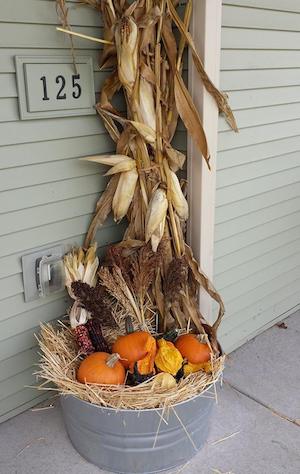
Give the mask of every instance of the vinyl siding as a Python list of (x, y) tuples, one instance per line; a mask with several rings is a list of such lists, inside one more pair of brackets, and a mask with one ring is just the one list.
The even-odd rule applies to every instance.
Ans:
[(215, 259), (214, 278), (216, 286), (224, 298), (226, 312), (219, 334), (222, 345), (226, 351), (231, 351), (285, 315), (297, 308), (300, 302), (300, 100), (300, 6), (297, 0), (223, 0), (221, 68), (221, 88), (228, 93), (240, 130), (239, 135), (231, 132), (224, 119), (220, 118), (218, 146), (215, 236)]
[[(112, 152), (115, 148), (97, 116), (86, 116), (24, 121), (19, 120), (14, 55), (70, 55), (69, 39), (54, 29), (57, 22), (54, 0), (27, 0), (22, 6), (19, 0), (0, 0), (1, 19), (0, 32), (0, 235), (0, 422), (34, 405), (47, 396), (25, 386), (35, 384), (33, 364), (38, 360), (35, 336), (40, 321), (51, 321), (64, 315), (68, 302), (65, 292), (26, 304), (24, 300), (21, 266), (21, 255), (30, 253), (31, 249), (62, 243), (67, 248), (82, 243), (100, 192), (104, 190), (107, 181), (102, 176), (104, 169), (97, 165), (81, 162), (77, 159), (82, 156)], [(71, 2), (70, 19), (76, 30), (90, 35), (101, 36), (101, 25), (96, 13)], [(91, 56), (94, 61), (95, 93), (99, 92), (101, 84), (106, 76), (106, 72), (100, 72), (97, 63), (99, 55), (96, 44), (82, 40), (74, 39), (77, 55)], [(116, 226), (110, 217), (96, 237), (102, 252), (109, 243), (118, 241), (122, 235), (124, 224)], [(180, 126), (174, 140), (179, 149), (186, 150), (186, 137)], [(119, 107), (123, 104), (120, 98)]]

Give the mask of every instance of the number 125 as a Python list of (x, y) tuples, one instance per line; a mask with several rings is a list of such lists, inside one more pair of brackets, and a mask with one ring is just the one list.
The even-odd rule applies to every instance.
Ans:
[[(66, 78), (62, 75), (58, 75), (55, 80), (58, 85), (60, 87), (57, 93), (56, 98), (58, 100), (66, 100), (67, 96), (65, 92), (64, 91), (66, 83)], [(74, 74), (76, 75), (72, 75), (72, 87), (73, 89), (72, 96), (74, 99), (78, 99), (81, 95), (82, 91), (80, 84), (78, 82), (80, 79), (80, 74)], [(47, 89), (47, 80), (46, 76), (43, 76), (39, 79), (42, 81), (43, 87), (43, 96), (42, 100), (45, 101), (50, 100)]]

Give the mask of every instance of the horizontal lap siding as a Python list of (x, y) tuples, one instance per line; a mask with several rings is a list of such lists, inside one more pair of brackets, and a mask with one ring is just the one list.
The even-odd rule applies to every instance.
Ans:
[(239, 134), (232, 133), (223, 117), (219, 121), (215, 237), (215, 260), (214, 281), (224, 300), (227, 311), (219, 333), (222, 346), (229, 352), (299, 305), (300, 301), (300, 96), (300, 9), (298, 1), (275, 0), (225, 0), (223, 5), (221, 67), (221, 88), (228, 93), (240, 130)]
[[(34, 383), (33, 370), (38, 358), (34, 334), (38, 329), (39, 321), (51, 321), (64, 315), (68, 302), (66, 295), (62, 293), (49, 298), (28, 303), (24, 302), (21, 256), (30, 252), (33, 248), (63, 243), (66, 248), (82, 243), (100, 192), (105, 188), (106, 180), (102, 175), (104, 168), (78, 161), (83, 156), (114, 151), (114, 145), (105, 132), (102, 124), (97, 116), (70, 117), (21, 122), (19, 117), (14, 58), (15, 55), (41, 55), (45, 56), (70, 55), (69, 40), (62, 34), (55, 31), (56, 17), (54, 1), (31, 1), (22, 9), (17, 1), (1, 4), (0, 53), (0, 180), (1, 184), (0, 201), (0, 283), (0, 422), (42, 400), (37, 391), (24, 387)], [(95, 12), (72, 6), (71, 19), (78, 30), (93, 35), (100, 35), (99, 21)], [(99, 52), (93, 43), (75, 40), (76, 55), (87, 55), (93, 57), (94, 65), (95, 93), (99, 92), (101, 85), (108, 73), (99, 71), (97, 63)], [(125, 225), (117, 227), (110, 218), (97, 236), (102, 252), (108, 243), (119, 241)]]
[[(0, 422), (41, 401), (45, 397), (35, 390), (24, 387), (35, 383), (32, 374), (38, 355), (34, 336), (40, 321), (51, 321), (64, 316), (68, 301), (64, 293), (29, 303), (24, 302), (21, 256), (35, 248), (61, 243), (67, 248), (77, 244), (82, 244), (99, 194), (104, 190), (107, 179), (102, 177), (105, 168), (94, 164), (88, 164), (79, 160), (82, 156), (114, 152), (115, 146), (105, 132), (100, 119), (96, 116), (69, 117), (20, 122), (19, 116), (14, 57), (18, 55), (56, 56), (70, 55), (70, 40), (63, 34), (55, 31), (56, 19), (55, 2), (48, 0), (27, 0), (21, 7), (19, 0), (1, 1), (0, 47)], [(101, 36), (101, 25), (96, 13), (72, 2), (70, 6), (70, 21), (76, 30), (92, 35)], [(94, 64), (95, 94), (99, 91), (107, 72), (100, 72), (98, 66), (99, 52), (96, 44), (74, 38), (76, 55), (92, 56)], [(101, 254), (107, 245), (120, 239), (125, 227), (123, 223), (117, 227), (110, 217), (97, 235)], [(186, 147), (186, 138), (180, 125), (174, 140), (177, 147), (183, 151)], [(120, 109), (125, 105), (120, 96), (116, 101)]]

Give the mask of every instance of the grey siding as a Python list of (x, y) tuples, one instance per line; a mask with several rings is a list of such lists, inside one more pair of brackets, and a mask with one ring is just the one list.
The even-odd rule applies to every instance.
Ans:
[(240, 129), (239, 135), (232, 133), (222, 118), (219, 123), (215, 238), (215, 284), (225, 299), (226, 315), (220, 330), (220, 338), (225, 350), (232, 350), (284, 315), (296, 309), (300, 302), (300, 134), (300, 3), (296, 0), (230, 0), (223, 2), (221, 69), (221, 88), (228, 92)]
[[(59, 294), (52, 297), (30, 303), (24, 303), (22, 274), (20, 257), (35, 248), (60, 243), (69, 246), (82, 243), (89, 224), (98, 195), (104, 189), (106, 181), (100, 174), (104, 171), (99, 166), (78, 161), (78, 157), (114, 151), (114, 145), (105, 132), (99, 118), (94, 116), (48, 119), (23, 122), (19, 120), (14, 60), (14, 55), (70, 55), (69, 40), (62, 34), (55, 31), (56, 22), (55, 1), (44, 0), (10, 1), (0, 0), (1, 19), (0, 32), (0, 240), (0, 422), (33, 405), (42, 399), (40, 393), (24, 386), (34, 384), (33, 365), (38, 359), (35, 336), (40, 321), (50, 321), (63, 316), (68, 303), (65, 294)], [(77, 30), (87, 34), (101, 36), (100, 22), (95, 12), (71, 3), (71, 22)], [(76, 55), (92, 56), (94, 60), (95, 78), (95, 88), (97, 93), (105, 75), (97, 66), (98, 54), (97, 45), (87, 41), (75, 39)], [(125, 225), (116, 226), (110, 218), (97, 236), (101, 251), (108, 243), (120, 240)], [(176, 146), (185, 150), (185, 135), (180, 130), (175, 137)]]

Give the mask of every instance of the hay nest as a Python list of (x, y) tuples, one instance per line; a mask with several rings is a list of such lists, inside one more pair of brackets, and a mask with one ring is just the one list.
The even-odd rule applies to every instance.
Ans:
[[(41, 325), (41, 332), (38, 338), (41, 354), (39, 369), (35, 374), (42, 382), (38, 389), (43, 390), (56, 390), (63, 395), (72, 395), (80, 399), (94, 404), (117, 409), (136, 409), (136, 410), (168, 407), (187, 400), (200, 394), (210, 387), (214, 387), (221, 375), (224, 367), (224, 355), (212, 359), (212, 373), (201, 371), (192, 374), (180, 380), (176, 387), (167, 390), (158, 387), (155, 381), (155, 376), (149, 380), (136, 386), (123, 385), (115, 386), (79, 383), (76, 379), (76, 372), (81, 360), (81, 355), (78, 351), (72, 332), (67, 326), (60, 322), (57, 329), (50, 324)], [(54, 382), (55, 387), (51, 386)]]

